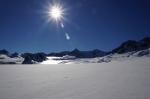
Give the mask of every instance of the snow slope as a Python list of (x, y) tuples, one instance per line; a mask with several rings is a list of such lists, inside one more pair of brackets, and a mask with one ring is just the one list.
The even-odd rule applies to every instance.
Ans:
[(63, 64), (57, 65), (4, 65), (6, 66), (0, 65), (0, 99), (150, 99), (150, 94), (149, 96), (150, 88), (150, 58), (146, 57), (142, 57), (144, 58), (139, 58), (130, 60), (118, 61), (113, 61), (108, 63), (94, 64), (88, 64), (84, 65), (80, 64), (68, 65)]
[(6, 55), (0, 54), (0, 64), (22, 64), (22, 63), (24, 60), (25, 59), (20, 56), (12, 58), (11, 58)]
[(62, 62), (64, 60), (57, 60), (61, 58), (62, 57), (47, 57), (47, 60), (42, 62), (41, 64), (58, 64)]

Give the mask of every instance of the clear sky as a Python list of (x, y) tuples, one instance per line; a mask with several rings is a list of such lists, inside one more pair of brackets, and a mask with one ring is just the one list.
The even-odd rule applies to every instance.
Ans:
[[(15, 51), (20, 52), (54, 52), (58, 51), (71, 50), (77, 48), (81, 50), (85, 50), (100, 49), (106, 51), (108, 51), (116, 47), (122, 43), (122, 42), (130, 39), (137, 40), (141, 39), (146, 36), (150, 36), (150, 0), (60, 0), (64, 8), (67, 9), (65, 18), (67, 19), (63, 21), (65, 28), (63, 29), (59, 26), (53, 22), (47, 23), (47, 18), (44, 12), (51, 0), (0, 0), (0, 49), (6, 49), (13, 52)], [(67, 32), (69, 36), (71, 40), (67, 40), (65, 36)]]

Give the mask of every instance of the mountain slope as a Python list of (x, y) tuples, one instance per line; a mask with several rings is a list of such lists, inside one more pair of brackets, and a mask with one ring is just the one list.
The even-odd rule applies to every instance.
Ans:
[(150, 48), (150, 37), (147, 37), (139, 41), (129, 40), (123, 43), (117, 48), (115, 48), (115, 49), (110, 52), (112, 53), (119, 53), (120, 54), (129, 52), (133, 51), (137, 51), (146, 49)]
[(52, 53), (47, 55), (49, 56), (53, 56), (62, 57), (66, 55), (73, 56), (75, 56), (77, 58), (92, 58), (105, 56), (105, 55), (108, 53), (97, 49), (90, 51), (81, 51), (77, 49), (72, 50), (74, 51), (66, 51), (58, 53)]

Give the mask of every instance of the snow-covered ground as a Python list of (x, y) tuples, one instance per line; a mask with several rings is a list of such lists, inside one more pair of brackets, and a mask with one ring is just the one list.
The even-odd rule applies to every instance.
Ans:
[(58, 64), (62, 62), (62, 60), (58, 60), (61, 58), (59, 57), (47, 57), (47, 60), (41, 63), (42, 64)]
[(150, 88), (150, 57), (143, 57), (141, 58), (134, 58), (122, 61), (112, 61), (107, 63), (93, 64), (78, 64), (68, 65), (64, 64), (54, 65), (0, 65), (0, 99), (150, 99), (150, 94), (149, 96)]

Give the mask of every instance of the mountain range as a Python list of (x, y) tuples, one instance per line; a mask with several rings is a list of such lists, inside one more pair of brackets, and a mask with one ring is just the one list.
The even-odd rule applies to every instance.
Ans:
[[(80, 51), (79, 49), (75, 49), (72, 51), (66, 51), (55, 53), (51, 53), (47, 54), (42, 52), (43, 53), (25, 53), (21, 54), (15, 53), (11, 53), (4, 49), (2, 50), (0, 50), (0, 64), (14, 64), (18, 63), (27, 64), (33, 64), (42, 62), (48, 59), (46, 58), (49, 57), (62, 57), (67, 55), (70, 56), (74, 56), (76, 58), (90, 58), (103, 57), (115, 54), (123, 54), (131, 52), (136, 52), (149, 49), (150, 47), (150, 37), (145, 37), (144, 39), (137, 41), (133, 40), (129, 40), (125, 42), (123, 42), (120, 46), (116, 48), (111, 51), (108, 52), (102, 51), (98, 49), (97, 49), (90, 51)], [(150, 52), (148, 51), (145, 51), (140, 53), (144, 54), (150, 54)], [(11, 60), (16, 60), (14, 61), (9, 61)], [(17, 63), (16, 61), (17, 59)]]

